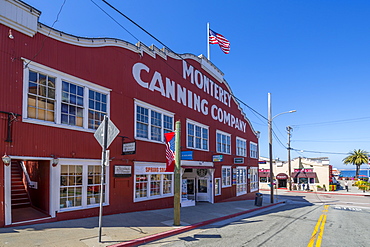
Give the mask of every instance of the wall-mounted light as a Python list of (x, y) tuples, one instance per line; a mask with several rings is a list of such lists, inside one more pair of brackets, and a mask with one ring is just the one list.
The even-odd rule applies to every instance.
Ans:
[(12, 35), (12, 31), (13, 30), (9, 29), (8, 36), (10, 39), (14, 39), (14, 36)]
[(9, 166), (11, 161), (11, 158), (5, 154), (2, 158), (3, 163), (7, 166)]
[(52, 166), (55, 167), (58, 165), (59, 161), (59, 159), (54, 155), (52, 155), (53, 159), (52, 160)]

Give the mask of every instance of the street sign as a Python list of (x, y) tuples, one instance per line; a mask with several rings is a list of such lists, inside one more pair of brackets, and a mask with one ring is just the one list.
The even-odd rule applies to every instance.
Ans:
[[(108, 117), (106, 120), (108, 120), (108, 126), (107, 143), (107, 147), (105, 148), (108, 148), (114, 139), (115, 139), (119, 132), (119, 130)], [(94, 136), (101, 146), (104, 148), (104, 125), (105, 121), (102, 121), (98, 128), (94, 134)]]
[(234, 164), (243, 164), (244, 162), (244, 158), (234, 158)]
[(136, 152), (136, 142), (131, 142), (129, 143), (123, 143), (123, 148), (122, 155), (135, 154)]

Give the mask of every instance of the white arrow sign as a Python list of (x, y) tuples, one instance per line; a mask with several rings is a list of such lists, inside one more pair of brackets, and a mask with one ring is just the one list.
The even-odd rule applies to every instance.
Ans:
[[(106, 120), (108, 123), (107, 140), (107, 147), (105, 148), (108, 148), (114, 139), (115, 139), (119, 132), (119, 130), (107, 116)], [(94, 134), (94, 136), (101, 146), (104, 148), (104, 131), (105, 121), (102, 121), (98, 128)]]

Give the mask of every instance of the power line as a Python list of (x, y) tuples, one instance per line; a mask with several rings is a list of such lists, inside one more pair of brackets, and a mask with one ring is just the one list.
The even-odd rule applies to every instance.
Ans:
[(90, 1), (93, 3), (102, 11), (109, 17), (117, 24), (129, 34), (135, 39), (138, 41), (140, 40), (135, 36), (122, 25), (110, 15), (98, 5), (92, 0)]
[(287, 145), (286, 147), (285, 144), (282, 143), (282, 142), (278, 137), (274, 131), (273, 129), (272, 131), (273, 135), (274, 135), (280, 144), (286, 149), (287, 149)]
[(303, 150), (291, 148), (291, 150), (297, 151), (300, 152), (315, 153), (331, 154), (337, 154), (344, 155), (348, 155), (348, 153), (343, 153), (333, 152), (317, 151)]
[(59, 10), (55, 20), (52, 25), (47, 36), (43, 39), (42, 44), (40, 48), (37, 52), (27, 64), (25, 64), (25, 68), (27, 68), (28, 64), (37, 57), (42, 50), (44, 46), (45, 40), (50, 36), (51, 32), (51, 31), (53, 28), (55, 24), (59, 19), (59, 17), (66, 2), (66, 0), (64, 0), (64, 1), (61, 6)]
[(367, 142), (368, 144), (369, 140), (294, 140), (291, 142), (319, 142), (321, 143), (332, 142), (336, 143), (334, 142)]
[(346, 119), (341, 120), (327, 121), (325, 122), (311, 123), (296, 125), (291, 125), (294, 127), (310, 126), (317, 125), (325, 125), (330, 124), (343, 123), (347, 123), (361, 121), (370, 120), (370, 117), (364, 117), (360, 118)]
[[(105, 0), (101, 0), (115, 11), (124, 17), (128, 20), (147, 34), (171, 52), (175, 54), (177, 56), (182, 60), (184, 60), (179, 54), (175, 52), (157, 38), (126, 15), (124, 14), (112, 5)], [(268, 120), (266, 117), (261, 114), (245, 103), (230, 92), (233, 98), (244, 105), (254, 113), (266, 120)], [(139, 41), (139, 39), (138, 39), (125, 28), (120, 24), (116, 20), (100, 7), (92, 0), (91, 0), (94, 4), (106, 14), (119, 25), (119, 26), (125, 30), (137, 40)], [(179, 74), (180, 74), (177, 70), (171, 67), (175, 71)]]
[(149, 32), (134, 21), (126, 15), (124, 14), (120, 11), (105, 0), (101, 0), (111, 8), (124, 17), (135, 25), (151, 37), (162, 45), (170, 51), (178, 56), (182, 59), (182, 57), (178, 54), (173, 51), (167, 46), (153, 35)]

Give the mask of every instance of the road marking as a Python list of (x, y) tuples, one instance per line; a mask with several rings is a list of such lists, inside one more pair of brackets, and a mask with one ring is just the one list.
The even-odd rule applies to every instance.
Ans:
[(326, 214), (328, 211), (329, 205), (324, 205), (324, 210), (322, 210), (323, 214), (321, 214), (319, 218), (312, 234), (309, 242), (307, 246), (308, 247), (313, 247), (316, 240), (316, 247), (320, 247), (321, 246), (322, 238), (326, 221), (327, 216)]

